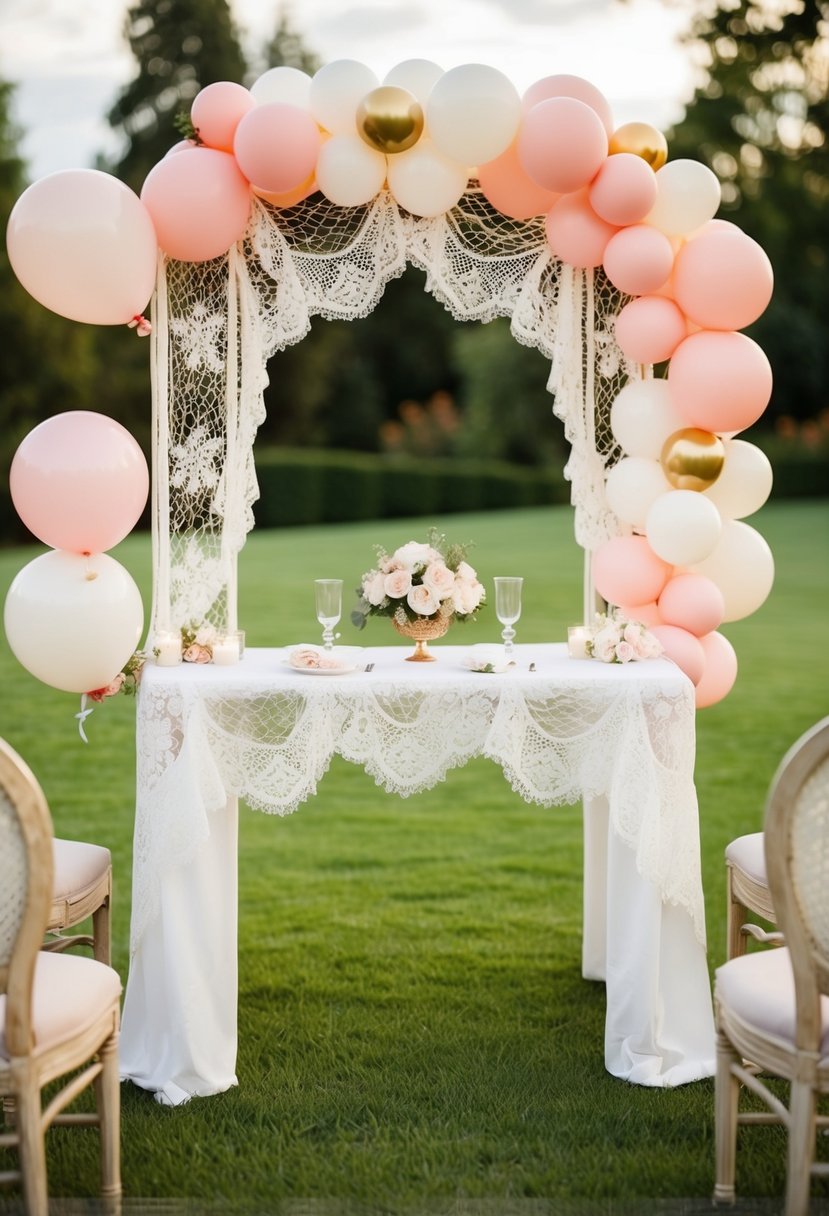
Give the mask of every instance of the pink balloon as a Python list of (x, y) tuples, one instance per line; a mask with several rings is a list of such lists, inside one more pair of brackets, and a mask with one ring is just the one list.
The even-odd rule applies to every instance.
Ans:
[(608, 603), (629, 605), (646, 604), (656, 601), (671, 573), (672, 567), (655, 554), (644, 537), (632, 536), (628, 537), (614, 537), (604, 542), (593, 554), (593, 574), (596, 590)]
[(23, 192), (12, 210), (7, 227), (7, 249), (12, 269), (26, 291), (45, 307), (72, 320), (95, 324), (125, 324), (144, 311), (155, 285), (158, 244), (153, 222), (147, 209), (129, 187), (114, 177), (95, 170), (80, 169), (56, 172), (36, 181)]
[(256, 102), (249, 90), (236, 83), (224, 81), (208, 85), (196, 95), (191, 108), (191, 121), (202, 143), (209, 147), (227, 152), (232, 152), (235, 132), (242, 118), (255, 107)]
[(513, 142), (500, 156), (478, 167), (478, 178), (482, 193), (499, 212), (512, 218), (522, 220), (547, 213), (560, 196), (557, 192), (546, 190), (536, 184), (526, 173), (518, 157), (517, 143)]
[(666, 656), (674, 661), (696, 686), (700, 681), (705, 667), (705, 655), (699, 639), (684, 629), (671, 625), (656, 625), (650, 630), (662, 645)]
[(618, 614), (626, 619), (641, 622), (649, 629), (663, 623), (656, 601), (647, 604), (635, 605), (618, 605)]
[(518, 155), (525, 172), (543, 189), (564, 193), (569, 193), (587, 185), (597, 173), (607, 156), (608, 148), (608, 135), (596, 112), (583, 102), (570, 97), (553, 97), (532, 107), (525, 115), (518, 138)]
[(658, 230), (647, 225), (634, 225), (620, 230), (607, 245), (604, 258), (604, 269), (611, 282), (622, 292), (632, 295), (644, 295), (653, 293), (663, 285), (669, 277), (673, 268), (674, 252), (669, 238)]
[(579, 100), (594, 110), (600, 119), (608, 136), (612, 135), (614, 128), (614, 122), (610, 105), (602, 93), (588, 81), (575, 75), (560, 74), (543, 78), (529, 87), (522, 99), (522, 107), (525, 113), (541, 102), (556, 97), (567, 97)]
[(10, 486), (13, 504), (28, 530), (50, 547), (77, 553), (99, 553), (113, 547), (133, 529), (147, 501), (149, 486), (148, 464), (137, 442), (121, 424), (105, 415), (89, 411), (71, 411), (53, 416), (38, 425), (22, 440), (11, 463)]
[(732, 645), (724, 635), (714, 632), (700, 639), (705, 661), (703, 673), (696, 687), (695, 697), (697, 709), (706, 708), (723, 699), (731, 690), (736, 680), (738, 665), (736, 654)]
[(586, 189), (562, 196), (553, 206), (547, 216), (545, 223), (548, 244), (553, 254), (571, 265), (584, 268), (592, 268), (600, 265), (608, 242), (617, 230), (598, 217), (589, 206)]
[(653, 206), (657, 193), (656, 177), (651, 167), (642, 157), (629, 153), (618, 153), (607, 158), (589, 188), (591, 206), (602, 219), (620, 227), (637, 223), (644, 219)]
[(255, 107), (242, 118), (236, 130), (233, 147), (235, 157), (241, 171), (250, 182), (260, 189), (275, 193), (286, 193), (295, 189), (313, 173), (321, 144), (319, 127), (307, 111), (286, 103), (271, 103)]
[(687, 335), (687, 327), (684, 315), (673, 301), (660, 296), (648, 295), (631, 301), (623, 307), (616, 319), (615, 331), (618, 344), (627, 358), (639, 364), (655, 364), (669, 359), (678, 345)]
[(249, 185), (230, 154), (206, 148), (195, 148), (164, 159), (156, 164), (145, 179), (141, 196), (154, 222), (160, 247), (173, 259), (190, 262), (203, 262), (220, 256), (241, 238), (247, 225), (251, 202)]
[(689, 425), (721, 434), (742, 431), (758, 419), (768, 405), (772, 388), (772, 374), (769, 362), (761, 348), (743, 333), (703, 330), (684, 339), (675, 350), (669, 366), (668, 382), (672, 400)]
[(318, 186), (314, 172), (308, 178), (293, 190), (286, 192), (272, 192), (261, 190), (256, 187), (252, 187), (253, 193), (266, 202), (283, 209), (287, 209), (294, 206), (318, 190)]
[(673, 284), (675, 298), (688, 317), (703, 328), (717, 330), (740, 330), (751, 324), (763, 313), (771, 298), (773, 287), (773, 273), (771, 263), (760, 245), (736, 228), (708, 228), (686, 243), (677, 256)]
[(725, 605), (723, 594), (712, 580), (702, 575), (691, 573), (675, 574), (668, 582), (659, 597), (658, 610), (665, 624), (676, 626), (700, 637), (717, 629), (724, 619)]

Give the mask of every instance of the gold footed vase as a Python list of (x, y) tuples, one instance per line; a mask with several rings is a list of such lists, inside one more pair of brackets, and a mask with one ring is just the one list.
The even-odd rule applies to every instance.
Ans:
[(398, 633), (415, 641), (415, 649), (412, 654), (406, 657), (406, 661), (419, 662), (429, 662), (436, 661), (434, 655), (429, 652), (428, 643), (445, 635), (449, 628), (452, 618), (448, 616), (437, 616), (433, 617), (420, 617), (413, 621), (407, 621), (402, 624), (392, 617), (392, 624)]

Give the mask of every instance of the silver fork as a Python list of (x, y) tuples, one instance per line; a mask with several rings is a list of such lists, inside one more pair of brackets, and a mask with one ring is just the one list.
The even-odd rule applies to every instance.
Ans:
[(365, 666), (364, 671), (368, 673), (372, 671), (374, 667), (374, 663), (370, 662)]

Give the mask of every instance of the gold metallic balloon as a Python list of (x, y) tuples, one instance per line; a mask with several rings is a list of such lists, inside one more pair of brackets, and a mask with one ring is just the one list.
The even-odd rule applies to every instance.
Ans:
[(629, 122), (619, 127), (612, 135), (609, 142), (609, 154), (630, 153), (642, 157), (655, 172), (666, 163), (668, 155), (668, 146), (665, 136), (656, 128), (644, 122)]
[(690, 427), (680, 430), (670, 435), (663, 445), (660, 459), (665, 476), (674, 488), (697, 491), (705, 490), (716, 481), (724, 465), (725, 453), (723, 441), (716, 435), (702, 429)]
[(424, 118), (422, 107), (415, 96), (407, 90), (396, 86), (381, 86), (368, 93), (359, 104), (356, 116), (357, 128), (364, 141), (376, 150), (388, 154), (395, 154), (406, 150), (415, 144), (423, 132)]

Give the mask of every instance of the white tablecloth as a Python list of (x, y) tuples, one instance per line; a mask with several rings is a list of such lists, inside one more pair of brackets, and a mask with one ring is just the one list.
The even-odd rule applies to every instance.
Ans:
[(436, 664), (406, 664), (404, 646), (365, 649), (349, 675), (318, 676), (292, 671), (282, 650), (248, 650), (240, 665), (145, 667), (137, 715), (137, 787), (130, 964), (121, 1032), (122, 1074), (171, 1103), (221, 1091), (236, 1083), (236, 859), (237, 797), (266, 812), (288, 814), (315, 792), (335, 753), (363, 766), (385, 789), (404, 796), (435, 785), (451, 769), (481, 754), (496, 762), (521, 798), (547, 806), (585, 801), (585, 910), (583, 972), (607, 983), (605, 1066), (615, 1075), (640, 1084), (670, 1086), (714, 1074), (713, 1021), (706, 959), (696, 794), (693, 779), (695, 743), (693, 687), (667, 659), (618, 666), (568, 658), (564, 645), (517, 646), (517, 666), (504, 674), (477, 674), (462, 668), (463, 647), (440, 645)]

